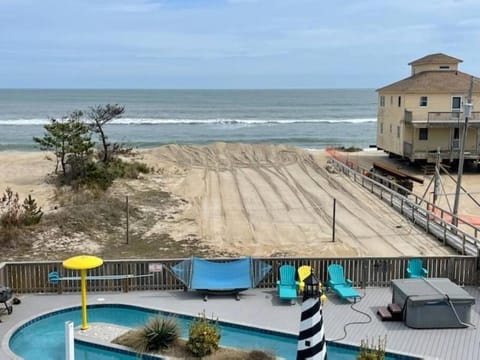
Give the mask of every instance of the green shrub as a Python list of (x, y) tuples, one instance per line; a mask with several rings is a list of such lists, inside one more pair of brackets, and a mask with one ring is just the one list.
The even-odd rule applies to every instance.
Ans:
[(31, 197), (31, 195), (27, 195), (29, 196), (25, 199), (22, 207), (23, 211), (22, 218), (22, 223), (27, 226), (33, 225), (39, 223), (43, 215), (41, 208), (37, 206), (36, 200)]
[(130, 163), (126, 163), (127, 165), (127, 170), (124, 176), (124, 177), (129, 178), (137, 178), (140, 173), (146, 174), (152, 171), (151, 170), (145, 163), (137, 162), (139, 161), (135, 161)]
[(387, 337), (386, 336), (382, 339), (380, 336), (378, 339), (378, 345), (375, 345), (373, 338), (370, 344), (368, 338), (365, 340), (361, 340), (360, 351), (356, 358), (358, 360), (385, 360), (385, 354)]
[(218, 349), (220, 340), (220, 335), (217, 321), (211, 321), (207, 319), (203, 311), (198, 318), (192, 321), (189, 328), (189, 337), (187, 343), (187, 347), (194, 356), (201, 357), (206, 356), (213, 353)]
[(23, 226), (27, 226), (37, 224), (39, 223), (43, 215), (42, 209), (37, 206), (36, 200), (31, 197), (31, 195), (24, 199), (23, 205), (20, 205), (19, 195), (11, 190), (11, 188), (7, 188), (4, 193), (0, 198), (0, 226), (4, 228), (9, 228), (14, 227), (19, 228)]
[(115, 169), (111, 168), (107, 165), (103, 165), (105, 164), (99, 162), (91, 164), (86, 173), (86, 177), (82, 179), (78, 179), (80, 184), (92, 189), (100, 189), (105, 190), (109, 188), (112, 184), (115, 178), (119, 177)]
[(99, 162), (90, 164), (86, 172), (86, 177), (77, 179), (78, 184), (84, 185), (89, 188), (98, 188), (104, 190), (108, 189), (112, 184), (115, 179), (122, 178), (126, 178), (133, 179), (137, 178), (140, 173), (149, 173), (150, 169), (145, 164), (138, 162), (126, 162), (119, 159), (114, 159), (106, 164)]
[(132, 348), (141, 353), (161, 350), (169, 348), (173, 344), (179, 339), (180, 333), (179, 326), (175, 319), (171, 318), (164, 318), (160, 316), (154, 316), (148, 320), (146, 324), (142, 328), (130, 331), (122, 337), (121, 344)]

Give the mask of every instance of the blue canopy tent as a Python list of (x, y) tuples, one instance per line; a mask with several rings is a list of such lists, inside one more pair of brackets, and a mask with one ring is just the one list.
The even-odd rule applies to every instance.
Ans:
[(271, 270), (271, 266), (263, 261), (254, 259), (248, 257), (220, 262), (216, 262), (203, 259), (197, 257), (193, 257), (180, 262), (170, 268), (177, 278), (184, 283), (187, 289), (200, 291), (204, 293), (204, 299), (206, 302), (208, 293), (234, 293), (239, 300), (239, 292), (256, 286)]

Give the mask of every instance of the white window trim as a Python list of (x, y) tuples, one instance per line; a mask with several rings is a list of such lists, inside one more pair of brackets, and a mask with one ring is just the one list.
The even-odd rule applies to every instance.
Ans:
[[(424, 108), (428, 107), (428, 96), (420, 96), (419, 101), (419, 106), (420, 108)], [(422, 105), (422, 98), (425, 97), (426, 99), (426, 105)]]
[[(463, 95), (452, 95), (451, 98), (450, 106), (451, 108), (451, 112), (462, 112)], [(454, 110), (453, 105), (453, 98), (460, 98), (460, 107), (457, 109), (456, 107)]]

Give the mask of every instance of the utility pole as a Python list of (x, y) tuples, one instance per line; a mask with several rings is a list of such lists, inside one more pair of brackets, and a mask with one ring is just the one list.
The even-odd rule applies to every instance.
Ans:
[(440, 155), (441, 155), (440, 151), (440, 147), (438, 147), (437, 150), (437, 155), (435, 168), (434, 181), (433, 202), (433, 207), (432, 211), (435, 211), (435, 207), (438, 197), (440, 193)]
[(473, 105), (472, 104), (473, 78), (471, 76), (468, 95), (465, 103), (464, 104), (464, 113), (465, 121), (462, 130), (462, 134), (460, 140), (460, 151), (459, 156), (458, 171), (454, 204), (453, 209), (453, 215), (452, 224), (458, 228), (458, 214), (459, 198), (461, 186), (461, 182), (463, 173), (464, 157), (464, 151), (466, 139), (466, 135), (468, 130), (468, 121), (471, 114)]

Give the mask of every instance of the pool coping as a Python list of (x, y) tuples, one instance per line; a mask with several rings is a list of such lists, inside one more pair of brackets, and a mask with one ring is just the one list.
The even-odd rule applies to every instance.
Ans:
[[(118, 344), (96, 337), (89, 336), (83, 335), (80, 326), (77, 326), (74, 330), (74, 339), (75, 343), (82, 343), (86, 344), (90, 346), (104, 348), (108, 349), (109, 351), (125, 353), (136, 355), (138, 355), (138, 353), (126, 346)], [(176, 358), (172, 358), (167, 356), (161, 356), (156, 354), (146, 353), (142, 353), (142, 360), (144, 356), (149, 360), (153, 359), (154, 360), (177, 360)], [(133, 328), (102, 322), (94, 322), (90, 324), (90, 328), (96, 325), (106, 325), (115, 327), (120, 328), (126, 331), (130, 330)]]
[[(2, 347), (9, 357), (15, 360), (22, 360), (24, 359), (11, 351), (9, 344), (10, 340), (16, 332), (29, 325), (42, 319), (59, 313), (79, 310), (82, 306), (68, 306), (40, 313), (34, 316), (29, 317), (9, 330), (2, 341)], [(85, 336), (81, 334), (80, 325), (74, 328), (74, 338), (75, 342), (86, 343), (94, 346), (97, 345), (103, 348), (116, 349), (132, 354), (136, 354), (136, 352), (125, 346), (106, 341), (98, 338)], [(124, 303), (118, 302), (112, 302), (97, 304), (89, 304), (87, 308), (117, 307), (132, 308), (146, 310), (153, 312), (161, 312), (169, 316), (179, 316), (191, 319), (196, 316), (180, 312), (174, 312), (159, 308), (134, 305)], [(277, 330), (257, 327), (245, 323), (224, 321), (219, 320), (219, 324), (227, 324), (230, 326), (238, 328), (249, 328), (261, 332), (272, 334), (280, 334), (284, 336), (297, 337), (297, 335), (289, 332), (282, 332)], [(177, 358), (147, 353), (141, 354), (154, 359), (171, 360), (179, 360)], [(91, 325), (96, 324), (105, 324), (127, 330), (132, 328), (114, 324), (97, 322), (92, 322)], [(283, 359), (281, 356), (276, 358)], [(228, 346), (223, 346), (227, 348)]]
[[(42, 312), (38, 314), (31, 316), (27, 318), (23, 321), (12, 327), (6, 332), (2, 340), (1, 345), (2, 350), (6, 352), (7, 356), (11, 359), (18, 360), (23, 360), (23, 358), (17, 355), (10, 349), (9, 344), (10, 340), (17, 330), (21, 329), (29, 323), (33, 322), (38, 318), (61, 310), (63, 309), (56, 309), (58, 310), (53, 310)], [(73, 307), (69, 306), (64, 308), (65, 309), (71, 308)]]
[[(9, 346), (10, 338), (19, 330), (33, 322), (35, 322), (52, 315), (58, 313), (79, 310), (81, 307), (79, 305), (60, 307), (53, 310), (43, 312), (27, 318), (22, 322), (11, 328), (6, 332), (1, 344), (2, 348), (12, 360), (23, 360), (23, 358), (12, 352)], [(193, 315), (184, 313), (180, 311), (173, 312), (153, 306), (140, 306), (118, 301), (90, 304), (89, 303), (88, 308), (109, 307), (114, 307), (116, 306), (129, 308), (146, 309), (153, 312), (157, 311), (171, 315), (173, 314), (188, 318), (196, 317)], [(219, 322), (240, 328), (252, 328), (261, 332), (285, 335), (295, 337), (299, 335), (291, 332), (285, 332), (265, 327), (260, 327), (242, 322), (237, 322), (223, 321), (219, 320)], [(387, 350), (386, 354), (395, 358), (402, 359), (406, 357), (410, 360), (422, 360), (435, 359), (437, 358), (425, 357), (406, 352), (391, 352)], [(127, 347), (96, 339), (101, 347), (114, 348), (118, 347), (119, 350), (134, 353)], [(336, 347), (351, 349), (359, 349), (359, 344), (348, 342), (334, 342)], [(97, 344), (95, 341), (86, 340), (80, 335), (78, 342)], [(177, 358), (162, 357), (154, 357), (154, 359), (176, 359)], [(112, 324), (121, 328), (123, 326)], [(148, 357), (152, 354), (146, 354)], [(327, 344), (332, 341), (327, 341)]]
[[(119, 352), (126, 352), (126, 353), (138, 355), (133, 349), (123, 345), (118, 344), (96, 337), (82, 335), (82, 331), (79, 326), (75, 328), (74, 338), (76, 343), (84, 343), (96, 347), (105, 348), (115, 352), (119, 349)], [(181, 360), (181, 358), (169, 356), (161, 354), (157, 354), (153, 353), (144, 352), (141, 353), (142, 359), (146, 356), (146, 360), (151, 360), (150, 357), (154, 360), (158, 359), (161, 360)], [(102, 322), (93, 322), (88, 325), (90, 326), (105, 325), (111, 327), (116, 327), (122, 329), (126, 331), (135, 329), (134, 328)], [(225, 349), (243, 350), (245, 351), (247, 350), (222, 345), (221, 347)], [(285, 358), (276, 356), (275, 359), (280, 360), (286, 360)]]

